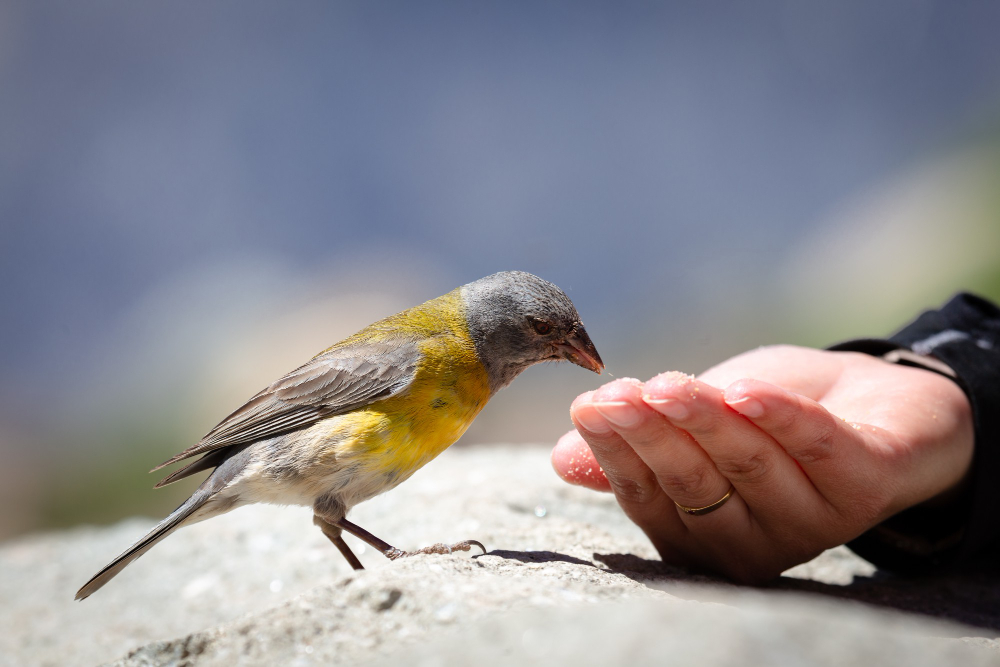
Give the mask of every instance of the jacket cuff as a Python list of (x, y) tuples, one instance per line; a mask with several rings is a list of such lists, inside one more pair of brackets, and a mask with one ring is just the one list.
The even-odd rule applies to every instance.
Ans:
[(923, 368), (949, 377), (958, 384), (970, 401), (975, 431), (975, 445), (969, 480), (958, 497), (944, 506), (916, 506), (903, 511), (847, 544), (853, 551), (881, 568), (903, 572), (918, 573), (945, 568), (974, 566), (1000, 554), (1000, 500), (996, 489), (1000, 474), (1000, 309), (984, 299), (964, 293), (954, 297), (939, 310), (928, 311), (888, 339), (862, 339), (845, 342), (826, 348), (832, 351), (855, 351), (885, 358), (895, 363)]

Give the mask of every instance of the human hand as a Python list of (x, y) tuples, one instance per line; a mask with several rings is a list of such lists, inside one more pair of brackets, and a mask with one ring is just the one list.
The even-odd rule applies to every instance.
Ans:
[[(756, 349), (721, 363), (696, 378), (675, 372), (658, 375), (644, 384), (636, 380), (619, 379), (578, 397), (570, 409), (576, 429), (564, 435), (552, 452), (553, 467), (564, 480), (597, 489), (613, 491), (628, 517), (643, 529), (666, 563), (707, 568), (744, 582), (761, 582), (855, 537), (905, 508), (942, 497), (959, 486), (970, 467), (974, 440), (971, 412), (967, 398), (954, 382), (936, 373), (889, 363), (864, 354), (779, 346)], [(732, 488), (734, 494), (714, 512), (697, 516), (685, 513), (675, 506), (704, 507), (722, 498)]]

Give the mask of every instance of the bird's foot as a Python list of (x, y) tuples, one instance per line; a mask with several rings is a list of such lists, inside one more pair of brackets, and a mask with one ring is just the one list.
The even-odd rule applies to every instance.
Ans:
[(423, 554), (450, 554), (456, 551), (469, 551), (474, 545), (482, 550), (483, 554), (487, 553), (485, 547), (479, 541), (473, 540), (467, 540), (456, 544), (448, 545), (441, 543), (436, 544), (413, 551), (404, 551), (396, 548), (392, 548), (382, 553), (391, 560), (395, 560), (399, 558)]

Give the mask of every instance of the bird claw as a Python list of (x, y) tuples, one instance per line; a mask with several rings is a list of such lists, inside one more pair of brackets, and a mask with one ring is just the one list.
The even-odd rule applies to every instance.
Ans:
[(441, 543), (436, 544), (413, 551), (407, 552), (395, 548), (385, 554), (387, 558), (394, 560), (402, 557), (406, 557), (423, 554), (450, 554), (456, 551), (469, 551), (474, 546), (478, 546), (484, 554), (488, 553), (483, 544), (475, 540), (467, 540), (452, 545), (448, 545)]

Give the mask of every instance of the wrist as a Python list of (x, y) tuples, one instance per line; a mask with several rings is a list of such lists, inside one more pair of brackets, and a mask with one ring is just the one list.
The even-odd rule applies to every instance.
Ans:
[[(929, 423), (912, 424), (908, 440), (934, 458), (925, 465), (928, 483), (937, 486), (923, 486), (924, 491), (914, 494), (914, 489), (904, 489), (895, 514), (849, 543), (849, 547), (863, 557), (887, 569), (915, 573), (939, 568), (959, 560), (971, 518), (974, 492), (972, 465), (975, 434), (973, 412), (969, 396), (958, 374), (950, 365), (928, 354), (919, 354), (891, 340), (860, 340), (839, 344), (828, 349), (835, 352), (861, 352), (885, 362), (900, 367), (898, 386), (909, 387), (906, 398), (928, 407), (920, 411), (933, 417)], [(906, 379), (915, 377), (914, 372), (921, 372), (916, 392)]]

